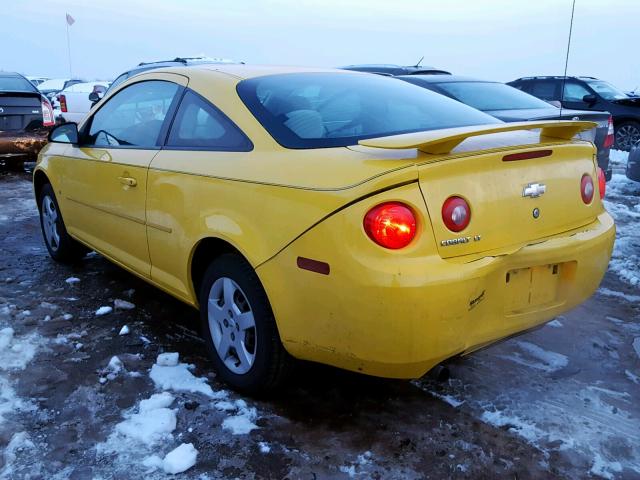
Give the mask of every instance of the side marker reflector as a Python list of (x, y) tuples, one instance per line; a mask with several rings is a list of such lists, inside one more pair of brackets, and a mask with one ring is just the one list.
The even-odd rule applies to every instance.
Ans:
[(330, 272), (330, 266), (328, 263), (303, 257), (297, 257), (297, 266), (301, 269), (307, 270), (325, 275), (328, 275)]

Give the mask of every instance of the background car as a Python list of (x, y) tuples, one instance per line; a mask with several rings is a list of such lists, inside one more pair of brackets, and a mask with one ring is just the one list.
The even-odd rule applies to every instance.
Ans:
[(561, 110), (550, 104), (511, 86), (498, 82), (480, 80), (468, 77), (452, 75), (408, 75), (397, 78), (447, 96), (480, 110), (506, 122), (512, 122), (542, 120), (557, 120), (561, 119), (570, 120), (586, 120), (598, 123), (593, 140), (598, 150), (598, 164), (606, 174), (607, 180), (611, 178), (611, 169), (609, 165), (610, 149), (614, 142), (613, 128), (611, 115), (607, 112), (600, 112), (566, 109)]
[(135, 67), (119, 75), (110, 85), (106, 92), (95, 92), (95, 95), (91, 95), (91, 101), (95, 104), (107, 93), (109, 89), (114, 88), (132, 76), (150, 70), (165, 67), (176, 67), (203, 64), (232, 64), (243, 63), (228, 59), (203, 56), (195, 56), (193, 57), (177, 57), (171, 60), (167, 60), (150, 62), (141, 62)]
[(53, 113), (57, 122), (74, 122), (78, 123), (84, 118), (91, 108), (93, 103), (88, 96), (93, 92), (100, 92), (104, 93), (107, 89), (110, 83), (105, 81), (94, 81), (74, 84), (66, 88), (56, 95), (56, 107)]
[(49, 79), (48, 77), (28, 76), (25, 77), (36, 87), (40, 84)]
[(6, 165), (13, 166), (21, 165), (24, 161), (34, 159), (39, 151), (46, 142), (49, 127), (54, 125), (53, 109), (47, 98), (39, 92), (31, 82), (18, 73), (0, 72), (0, 162)]
[(631, 150), (628, 157), (626, 169), (626, 176), (633, 181), (640, 182), (640, 145), (635, 145)]
[(46, 80), (37, 86), (38, 90), (46, 96), (50, 101), (54, 101), (57, 94), (64, 89), (74, 84), (83, 82), (83, 80), (75, 79), (69, 79), (59, 78), (57, 79), (52, 79)]
[[(560, 101), (563, 107), (572, 109), (606, 111), (610, 112), (613, 118), (615, 133), (615, 148), (628, 151), (640, 141), (640, 97), (631, 97), (609, 83), (593, 77), (581, 76), (538, 76), (534, 77), (524, 77), (507, 83), (512, 86), (544, 100)], [(563, 86), (564, 81), (564, 98), (561, 99)]]
[(393, 76), (404, 75), (411, 75), (420, 74), (424, 75), (431, 74), (450, 74), (450, 72), (430, 66), (414, 65), (416, 66), (403, 66), (391, 64), (359, 64), (339, 67), (344, 70), (357, 71), (362, 72)]

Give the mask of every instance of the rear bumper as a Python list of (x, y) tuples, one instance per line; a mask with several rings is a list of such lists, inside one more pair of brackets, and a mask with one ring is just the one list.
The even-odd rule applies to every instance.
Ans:
[(36, 159), (38, 154), (47, 142), (48, 129), (41, 129), (32, 131), (6, 131), (0, 132), (0, 160), (6, 162), (32, 160)]
[[(604, 211), (593, 223), (576, 231), (521, 248), (513, 253), (464, 263), (460, 260), (444, 260), (437, 255), (398, 261), (390, 264), (388, 258), (378, 262), (366, 256), (358, 256), (343, 238), (336, 238), (334, 225), (323, 231), (322, 224), (296, 241), (275, 257), (256, 269), (271, 301), (283, 344), (293, 356), (377, 376), (399, 378), (418, 378), (446, 358), (475, 350), (496, 341), (542, 324), (584, 301), (597, 289), (607, 268), (615, 236), (615, 226), (611, 217)], [(331, 264), (330, 274), (324, 275), (296, 268), (297, 256), (318, 258)]]

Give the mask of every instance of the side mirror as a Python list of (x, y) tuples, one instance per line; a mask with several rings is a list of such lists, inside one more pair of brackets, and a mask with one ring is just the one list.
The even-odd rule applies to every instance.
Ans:
[(79, 143), (78, 139), (79, 137), (77, 124), (73, 122), (69, 122), (60, 125), (51, 130), (48, 136), (48, 141), (51, 142), (58, 143), (77, 144)]
[(584, 95), (582, 99), (583, 101), (584, 102), (590, 105), (596, 103), (597, 99), (596, 95), (592, 94), (586, 94), (588, 95)]
[(92, 102), (97, 102), (101, 99), (101, 95), (97, 92), (95, 91), (89, 94), (88, 99)]

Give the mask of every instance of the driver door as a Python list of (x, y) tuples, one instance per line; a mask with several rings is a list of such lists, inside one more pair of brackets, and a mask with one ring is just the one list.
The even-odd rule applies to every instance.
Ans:
[(65, 169), (62, 173), (66, 209), (65, 219), (69, 233), (121, 265), (144, 277), (150, 277), (150, 260), (146, 234), (146, 190), (148, 166), (160, 148), (160, 139), (166, 130), (183, 87), (187, 82), (186, 77), (170, 74), (156, 74), (151, 78), (138, 81), (125, 87), (114, 94), (85, 122), (80, 131), (80, 144), (69, 148)]

